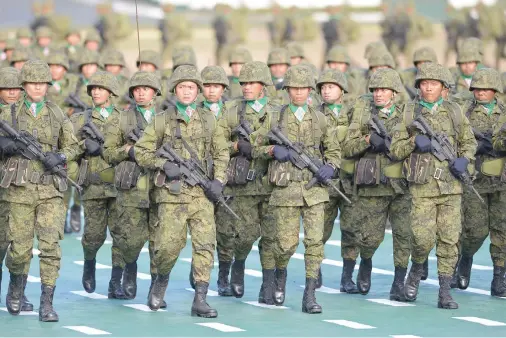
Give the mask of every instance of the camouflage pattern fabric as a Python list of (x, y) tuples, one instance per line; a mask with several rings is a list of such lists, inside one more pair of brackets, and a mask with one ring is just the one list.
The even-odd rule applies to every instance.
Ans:
[(227, 89), (229, 85), (229, 81), (224, 70), (221, 66), (207, 66), (202, 70), (201, 75), (203, 82), (203, 84), (222, 84)]
[[(117, 218), (111, 221), (117, 223), (114, 227), (117, 233), (117, 246), (120, 251), (125, 263), (129, 264), (136, 261), (144, 245), (148, 240), (149, 236), (148, 231), (149, 213), (149, 209), (144, 208), (126, 207), (116, 205), (117, 213)], [(113, 253), (114, 251), (114, 244), (113, 246)]]
[(9, 89), (13, 88), (24, 89), (21, 85), (20, 72), (19, 70), (12, 67), (6, 67), (4, 68), (0, 68), (0, 88), (3, 89)]
[(0, 220), (0, 264), (3, 264), (4, 259), (6, 256), (9, 245), (9, 219), (8, 215), (9, 209), (8, 203), (4, 202), (0, 202), (0, 209), (1, 213)]

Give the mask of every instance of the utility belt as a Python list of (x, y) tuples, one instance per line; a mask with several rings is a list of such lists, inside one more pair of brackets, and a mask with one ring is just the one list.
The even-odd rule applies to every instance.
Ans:
[[(395, 162), (386, 164), (381, 162), (385, 159), (379, 154), (367, 154), (357, 161), (353, 161), (354, 166), (353, 170), (354, 176), (354, 184), (358, 186), (375, 186), (381, 184), (388, 184), (391, 179), (403, 179), (404, 175), (402, 171), (402, 162)], [(351, 160), (347, 160), (341, 164), (348, 168), (342, 170), (349, 174), (351, 170)]]
[(3, 165), (0, 176), (0, 187), (5, 188), (9, 188), (11, 184), (18, 186), (25, 186), (29, 184), (54, 185), (58, 191), (63, 192), (67, 190), (68, 186), (66, 181), (58, 176), (44, 173), (43, 171), (34, 170), (28, 159), (18, 158), (9, 158)]
[(433, 155), (429, 153), (412, 153), (403, 163), (403, 172), (408, 182), (411, 182), (417, 184), (425, 184), (429, 183), (430, 179), (433, 178), (437, 180), (448, 182), (456, 179), (451, 173), (448, 168), (440, 168), (436, 167)]
[(292, 182), (302, 182), (309, 181), (313, 178), (313, 174), (307, 169), (302, 170), (295, 167), (290, 161), (282, 163), (277, 161), (270, 161), (268, 171), (269, 183), (280, 187), (284, 187), (288, 186)]
[(245, 185), (249, 182), (255, 181), (257, 178), (261, 178), (265, 175), (265, 171), (255, 169), (254, 166), (252, 169), (252, 162), (243, 156), (235, 156), (230, 159), (226, 172), (227, 176), (227, 186), (240, 186)]

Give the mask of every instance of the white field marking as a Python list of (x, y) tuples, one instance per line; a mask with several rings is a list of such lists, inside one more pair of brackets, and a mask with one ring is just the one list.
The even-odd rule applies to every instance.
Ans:
[(327, 245), (336, 246), (340, 247), (341, 245), (341, 241), (339, 240), (328, 240), (326, 244)]
[(41, 278), (40, 277), (36, 277), (31, 275), (28, 275), (27, 280), (27, 282), (34, 283), (39, 283), (41, 282)]
[(376, 303), (390, 306), (395, 307), (410, 307), (415, 306), (414, 304), (403, 302), (394, 301), (386, 299), (365, 299), (368, 301)]
[(262, 272), (260, 271), (249, 269), (245, 269), (245, 274), (251, 276), (256, 277), (260, 277), (261, 279), (262, 275)]
[(222, 332), (241, 332), (245, 331), (245, 330), (235, 327), (220, 323), (212, 322), (210, 323), (196, 323), (194, 324), (198, 325), (211, 328)]
[(266, 304), (260, 303), (257, 301), (243, 301), (243, 303), (251, 305), (258, 307), (270, 309), (277, 310), (284, 310), (289, 309), (289, 307), (283, 306), (270, 305)]
[(32, 251), (33, 255), (34, 255), (38, 256), (41, 252), (37, 249), (33, 248)]
[[(192, 258), (181, 258), (179, 259), (185, 262), (190, 263), (192, 262)], [(220, 264), (218, 262), (214, 262), (214, 266), (216, 267)]]
[[(476, 264), (473, 264), (472, 267), (472, 269), (476, 270), (485, 271), (493, 271), (493, 267), (492, 266), (488, 266)], [(437, 257), (431, 256), (430, 256), (427, 258), (431, 261), (437, 261)]]
[(112, 333), (105, 331), (86, 326), (64, 326), (64, 328), (83, 333), (89, 335), (108, 335)]
[(451, 318), (462, 320), (480, 324), (486, 326), (494, 326), (492, 327), (501, 326), (506, 326), (506, 324), (501, 322), (495, 321), (477, 317), (453, 317)]
[(149, 249), (147, 248), (142, 248), (141, 251), (141, 253), (149, 253)]
[(343, 326), (354, 329), (375, 329), (375, 327), (369, 325), (363, 324), (356, 322), (345, 320), (324, 320), (322, 321), (327, 322)]
[(390, 234), (392, 234), (392, 229), (385, 229), (385, 233)]
[(92, 299), (108, 299), (108, 297), (104, 295), (93, 292), (94, 293), (87, 293), (86, 291), (82, 291), (82, 290), (80, 291), (71, 291), (71, 293), (84, 297)]
[[(110, 245), (112, 244), (112, 240), (106, 240), (105, 239), (104, 244)], [(82, 240), (82, 236), (78, 236), (77, 238), (76, 236), (76, 240), (80, 241)]]
[(152, 311), (147, 305), (143, 304), (123, 304), (123, 306), (131, 308), (139, 311), (146, 312), (165, 312), (167, 311), (163, 309), (159, 309), (158, 311)]
[[(215, 297), (219, 296), (218, 292), (213, 290), (208, 289), (208, 291), (207, 296), (211, 297)], [(185, 288), (185, 290), (186, 290), (193, 293), (196, 291), (191, 288)]]
[[(112, 269), (112, 267), (110, 266), (98, 263), (96, 263), (96, 269)], [(82, 266), (84, 266), (84, 261), (74, 261), (75, 264)]]
[(421, 337), (414, 335), (392, 335), (389, 337), (396, 338), (421, 338)]
[(151, 275), (149, 274), (147, 274), (139, 272), (137, 274), (137, 278), (139, 278), (141, 280), (151, 280)]
[[(21, 311), (19, 314), (19, 315), (24, 316), (33, 316), (38, 315), (38, 312), (31, 311), (27, 312), (25, 311)], [(1, 311), (9, 312), (8, 311), (6, 307), (1, 307), (0, 310)]]
[[(341, 294), (340, 290), (327, 287), (323, 286), (319, 287), (321, 288), (315, 290), (315, 291), (328, 294)], [(301, 288), (305, 288), (305, 285), (300, 285)]]

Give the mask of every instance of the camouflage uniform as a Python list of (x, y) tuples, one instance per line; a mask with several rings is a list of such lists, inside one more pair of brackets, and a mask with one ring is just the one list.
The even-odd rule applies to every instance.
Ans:
[(21, 70), (21, 68), (24, 64), (26, 62), (32, 58), (33, 56), (31, 53), (30, 49), (23, 47), (17, 47), (13, 52), (10, 61), (10, 66), (17, 68), (19, 70)]
[(292, 40), (292, 36), (294, 28), (290, 17), (281, 12), (282, 9), (279, 5), (275, 4), (272, 9), (273, 13), (273, 17), (272, 21), (268, 23), (268, 29), (271, 40), (271, 44), (272, 48), (277, 48), (285, 46), (286, 43)]
[[(231, 68), (232, 64), (240, 64), (244, 65), (246, 63), (252, 62), (253, 60), (250, 52), (245, 48), (239, 47), (231, 51), (229, 58), (229, 65)], [(229, 82), (229, 86), (227, 90), (224, 94), (227, 98), (232, 99), (238, 98), (242, 96), (242, 90), (241, 86), (239, 82), (239, 78), (232, 75), (228, 77)]]
[[(77, 64), (79, 60), (80, 55), (81, 55), (84, 49), (81, 45), (75, 45), (67, 44), (69, 45), (65, 46), (63, 50), (69, 61), (69, 70), (70, 72), (74, 72), (77, 67)], [(79, 35), (81, 38), (81, 34), (80, 30), (76, 29), (71, 29), (66, 33), (65, 38), (66, 38), (70, 35), (75, 34)]]
[[(466, 76), (459, 69), (455, 72), (456, 92), (461, 93), (466, 95), (466, 98), (472, 99), (472, 93), (468, 90), (471, 82), (472, 76)], [(478, 49), (460, 49), (457, 58), (457, 65), (461, 63), (470, 62), (474, 62), (478, 63), (478, 64), (482, 62), (482, 56)]]
[[(273, 86), (269, 86), (267, 89), (268, 95), (272, 98), (278, 101), (278, 103), (288, 103), (289, 101), (288, 94), (283, 90), (284, 82), (284, 78), (276, 78), (272, 75), (271, 75)], [(290, 66), (290, 60), (288, 50), (284, 48), (275, 48), (269, 53), (267, 63), (269, 67), (276, 64), (285, 64)]]
[(127, 67), (124, 57), (123, 53), (118, 50), (109, 50), (104, 52), (101, 56), (100, 61), (100, 65), (105, 68), (108, 65), (114, 65), (121, 66), (122, 70), (116, 77), (119, 84), (119, 91), (118, 96), (113, 101), (114, 105), (120, 107), (128, 107), (132, 102), (128, 92), (129, 78), (123, 74), (123, 70)]
[(120, 14), (112, 10), (112, 3), (103, 3), (96, 6), (100, 17), (99, 21), (94, 26), (99, 33), (103, 42), (103, 50), (111, 49), (115, 49), (118, 42), (128, 37), (132, 33), (132, 28), (129, 16), (125, 14)]
[[(156, 103), (158, 108), (162, 108), (162, 104), (164, 100), (169, 94), (167, 90), (167, 85), (165, 81), (163, 81), (161, 72), (162, 68), (162, 62), (160, 54), (154, 51), (150, 50), (143, 50), (140, 54), (140, 58), (138, 58), (136, 62), (136, 66), (139, 70), (141, 64), (145, 63), (154, 65), (156, 69), (155, 74), (160, 79), (161, 83), (161, 96), (157, 97)], [(173, 54), (173, 59), (175, 56)]]
[(414, 67), (406, 69), (400, 73), (400, 77), (411, 99), (415, 98), (417, 92), (415, 88), (414, 89), (415, 80), (418, 70), (417, 65), (422, 63), (429, 62), (438, 63), (436, 52), (430, 47), (424, 47), (417, 49), (414, 53), (413, 59)]
[(3, 51), (5, 54), (5, 59), (3, 59), (0, 63), (0, 68), (6, 67), (10, 67), (11, 65), (11, 59), (13, 51), (18, 47), (17, 41), (13, 39), (7, 39), (5, 47)]
[(40, 27), (36, 30), (35, 35), (35, 37), (37, 42), (32, 46), (32, 55), (36, 58), (43, 60), (48, 57), (51, 53), (55, 52), (55, 51), (52, 45), (46, 46), (42, 46), (38, 45), (38, 39), (43, 38), (47, 38), (52, 39), (53, 37), (53, 33), (50, 28), (46, 27)]
[(171, 55), (175, 46), (184, 41), (190, 41), (192, 36), (191, 31), (191, 24), (183, 14), (175, 12), (172, 4), (164, 4), (162, 7), (164, 13), (164, 17), (160, 22), (158, 27), (161, 33), (162, 51), (162, 55), (163, 63), (167, 63), (171, 59)]
[[(204, 194), (203, 189), (199, 186), (191, 186), (176, 179), (154, 188), (152, 196), (158, 207), (154, 223), (155, 230), (154, 249), (158, 276), (150, 293), (148, 304), (153, 311), (159, 308), (168, 284), (169, 275), (186, 243), (187, 228), (190, 228), (193, 252), (193, 275), (196, 282), (196, 291), (191, 313), (201, 316), (217, 317), (217, 313), (205, 303), (210, 274), (213, 264), (213, 254), (215, 249), (216, 235), (213, 204)], [(223, 129), (213, 116), (208, 115), (201, 109), (191, 105), (185, 106), (178, 101), (178, 105), (155, 117), (154, 122), (146, 128), (142, 137), (135, 145), (136, 161), (143, 167), (158, 171), (156, 175), (165, 178), (163, 167), (168, 161), (155, 155), (156, 150), (168, 142), (184, 158), (197, 157), (208, 164), (213, 160), (214, 174), (214, 186), (226, 181), (226, 167), (229, 157), (227, 143), (224, 138)], [(172, 75), (169, 90), (173, 91), (179, 82), (192, 81), (202, 90), (202, 80), (196, 68), (192, 66), (179, 66)], [(207, 174), (211, 175), (211, 169), (208, 165)], [(190, 150), (195, 156), (190, 155)]]
[(78, 80), (80, 79), (74, 74), (69, 73), (70, 66), (67, 57), (62, 53), (53, 53), (46, 58), (46, 62), (50, 65), (59, 65), (65, 67), (66, 71), (65, 75), (61, 80), (57, 81), (52, 80), (52, 85), (49, 89), (47, 95), (47, 99), (52, 101), (60, 107), (64, 107), (64, 101), (70, 93), (75, 92)]
[[(458, 241), (461, 231), (461, 203), (462, 185), (449, 170), (457, 170), (454, 166), (458, 163), (460, 172), (465, 163), (473, 160), (477, 145), (468, 120), (458, 105), (442, 98), (433, 104), (420, 101), (408, 103), (404, 109), (403, 121), (394, 127), (391, 149), (392, 155), (398, 159), (407, 159), (405, 163), (405, 171), (412, 197), (412, 260), (413, 264), (405, 284), (405, 296), (408, 301), (415, 301), (419, 284), (423, 271), (423, 264), (437, 241), (436, 250), (440, 287), (438, 307), (457, 308), (458, 306), (452, 299), (449, 292), (451, 279), (458, 255)], [(457, 148), (458, 161), (453, 161), (451, 165), (446, 161), (441, 162), (429, 153), (431, 147), (428, 137), (419, 135), (418, 131), (410, 126), (416, 116), (423, 116), (436, 133), (443, 133), (448, 136), (450, 144)], [(444, 66), (429, 63), (421, 66), (414, 85), (418, 88), (421, 80), (427, 79), (438, 80), (445, 86), (449, 86), (445, 79)], [(426, 143), (421, 150), (415, 143), (421, 144)], [(414, 166), (421, 166), (420, 170), (413, 170)]]
[(348, 91), (344, 97), (344, 103), (350, 104), (359, 96), (363, 94), (363, 85), (362, 83), (365, 79), (362, 71), (358, 69), (351, 68), (351, 60), (348, 53), (344, 47), (338, 46), (333, 46), (329, 51), (326, 56), (325, 61), (327, 65), (332, 62), (347, 63), (347, 69), (345, 73), (348, 86)]

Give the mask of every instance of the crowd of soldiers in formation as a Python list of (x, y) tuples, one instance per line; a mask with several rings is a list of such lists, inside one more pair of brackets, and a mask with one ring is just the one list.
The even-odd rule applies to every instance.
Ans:
[[(219, 260), (218, 295), (242, 298), (245, 287), (244, 276), (247, 256), (258, 238), (263, 277), (258, 303), (281, 306), (285, 301), (288, 263), (299, 243), (299, 226), (303, 219), (306, 279), (301, 311), (312, 314), (323, 312), (314, 295), (323, 282), (320, 266), (339, 211), (343, 267), (340, 284), (341, 292), (366, 295), (370, 290), (374, 253), (382, 242), (387, 222), (392, 226), (395, 274), (389, 299), (405, 303), (416, 301), (420, 281), (428, 277), (428, 253), (436, 246), (439, 283), (438, 308), (458, 309), (450, 288), (466, 289), (470, 282), (473, 257), (490, 233), (490, 254), (494, 265), (490, 295), (505, 297), (506, 217), (503, 208), (506, 173), (506, 109), (502, 101), (503, 85), (498, 71), (483, 64), (483, 44), (479, 38), (464, 38), (460, 44), (455, 67), (449, 69), (438, 63), (435, 51), (427, 46), (413, 52), (413, 68), (397, 70), (394, 58), (383, 41), (370, 43), (365, 50), (368, 69), (353, 68), (345, 46), (336, 45), (327, 50), (323, 72), (304, 58), (303, 45), (293, 43), (272, 49), (266, 61), (255, 61), (244, 46), (231, 49), (228, 60), (231, 76), (220, 66), (207, 66), (199, 72), (192, 46), (174, 46), (171, 70), (163, 70), (161, 52), (141, 50), (136, 71), (129, 79), (122, 74), (126, 66), (122, 52), (111, 47), (102, 49), (100, 36), (88, 33), (81, 47), (79, 32), (68, 31), (65, 52), (50, 50), (51, 30), (44, 26), (36, 29), (34, 42), (30, 30), (18, 29), (15, 42), (4, 45), (5, 67), (0, 68), (0, 146), (2, 165), (0, 180), (0, 263), (5, 258), (10, 277), (5, 303), (11, 315), (34, 309), (24, 294), (32, 253), (34, 235), (38, 238), (41, 284), (40, 321), (59, 321), (52, 302), (61, 259), (60, 241), (64, 232), (78, 230), (80, 206), (70, 208), (71, 217), (66, 225), (64, 195), (77, 190), (84, 212), (85, 224), (82, 242), (84, 257), (82, 284), (87, 293), (96, 291), (96, 255), (106, 239), (107, 228), (112, 236), (112, 269), (107, 297), (117, 299), (136, 298), (137, 259), (145, 243), (149, 243), (151, 282), (147, 303), (153, 311), (169, 306), (163, 301), (171, 273), (190, 231), (192, 246), (190, 284), (196, 290), (190, 313), (211, 319), (218, 314), (206, 301), (215, 251)], [(360, 260), (356, 283), (352, 275), (359, 255)]]

